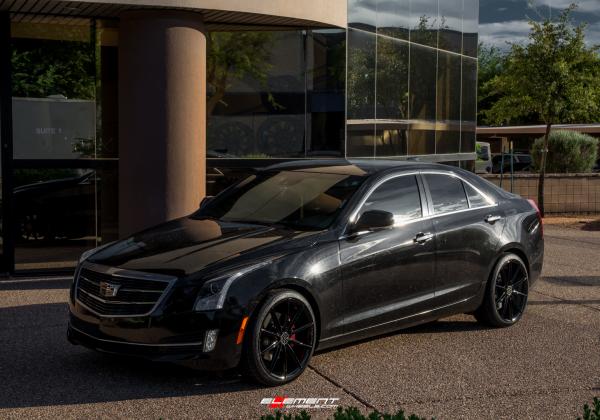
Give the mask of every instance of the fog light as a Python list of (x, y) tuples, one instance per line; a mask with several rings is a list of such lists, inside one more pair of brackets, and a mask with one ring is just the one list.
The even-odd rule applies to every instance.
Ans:
[(208, 352), (213, 351), (216, 345), (218, 333), (219, 330), (215, 329), (213, 330), (209, 330), (206, 332), (205, 339), (203, 347), (203, 352)]

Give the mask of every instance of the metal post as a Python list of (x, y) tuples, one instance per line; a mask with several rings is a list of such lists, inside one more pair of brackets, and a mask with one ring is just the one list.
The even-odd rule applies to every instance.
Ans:
[(501, 189), (503, 184), (503, 180), (504, 158), (504, 145), (501, 145), (501, 156), (500, 175), (500, 187)]
[(511, 157), (510, 164), (511, 182), (510, 190), (511, 194), (513, 192), (514, 180), (514, 154), (513, 141), (511, 141), (510, 144), (510, 159)]

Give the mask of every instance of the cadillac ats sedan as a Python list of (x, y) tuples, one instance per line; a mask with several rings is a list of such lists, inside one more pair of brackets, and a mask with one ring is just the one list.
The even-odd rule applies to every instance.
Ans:
[(506, 327), (518, 322), (526, 309), (529, 289), (540, 275), (543, 258), (543, 224), (535, 203), (504, 191), (468, 171), (437, 164), (389, 161), (307, 160), (276, 165), (257, 172), (214, 197), (205, 199), (196, 212), (85, 253), (78, 264), (70, 295), (69, 341), (100, 351), (177, 363), (201, 369), (228, 369), (237, 367), (253, 380), (273, 387), (293, 380), (301, 374), (316, 351), (405, 328), (458, 313), (472, 313), (477, 320), (493, 327)]

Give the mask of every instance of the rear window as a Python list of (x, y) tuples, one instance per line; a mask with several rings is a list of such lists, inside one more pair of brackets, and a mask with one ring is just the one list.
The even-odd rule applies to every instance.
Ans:
[(463, 184), (468, 196), (470, 207), (473, 208), (483, 207), (489, 205), (488, 201), (476, 190), (467, 183), (463, 183)]
[(435, 214), (438, 214), (467, 209), (469, 208), (467, 197), (461, 180), (451, 176), (440, 174), (426, 174), (425, 178), (428, 184), (433, 204)]

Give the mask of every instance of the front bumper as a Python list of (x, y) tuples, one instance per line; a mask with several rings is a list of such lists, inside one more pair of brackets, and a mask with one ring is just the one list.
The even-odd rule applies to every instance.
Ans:
[[(77, 301), (70, 302), (70, 315), (67, 336), (70, 342), (103, 352), (143, 358), (156, 361), (175, 362), (199, 369), (214, 370), (224, 370), (238, 366), (241, 355), (242, 346), (236, 342), (243, 317), (239, 314), (229, 313), (225, 311), (201, 312), (166, 313), (163, 308), (158, 308), (150, 316), (114, 317), (103, 317), (93, 313)], [(217, 342), (213, 350), (204, 352), (204, 344), (207, 330), (218, 330)]]

